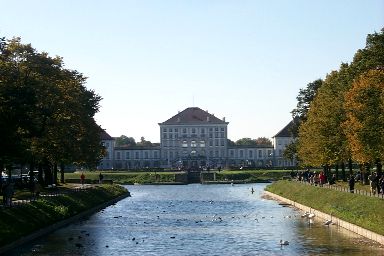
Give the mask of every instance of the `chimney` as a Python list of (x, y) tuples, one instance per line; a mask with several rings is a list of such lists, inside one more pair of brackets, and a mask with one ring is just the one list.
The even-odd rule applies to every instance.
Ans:
[(225, 117), (223, 117), (222, 120), (223, 121), (225, 122)]
[(207, 122), (211, 121), (210, 120), (210, 117), (208, 115), (207, 117)]

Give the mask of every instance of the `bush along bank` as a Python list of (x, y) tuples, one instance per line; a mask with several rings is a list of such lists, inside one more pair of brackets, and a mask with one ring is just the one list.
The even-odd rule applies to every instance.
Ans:
[(383, 200), (376, 197), (372, 197), (350, 193), (341, 192), (326, 188), (301, 184), (296, 182), (286, 181), (278, 181), (266, 187), (266, 190), (273, 193), (301, 204), (331, 215), (353, 224), (369, 230), (381, 235), (384, 235), (384, 217), (383, 219), (384, 205)]
[(93, 208), (124, 195), (128, 196), (129, 192), (123, 187), (116, 185), (101, 185), (77, 192), (65, 194), (53, 197), (40, 197), (38, 200), (15, 207), (0, 209), (0, 248), (30, 234), (44, 228)]

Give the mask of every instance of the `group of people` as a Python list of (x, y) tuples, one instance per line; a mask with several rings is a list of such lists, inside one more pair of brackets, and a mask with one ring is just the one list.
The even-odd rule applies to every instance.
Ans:
[[(296, 178), (299, 181), (303, 181), (308, 182), (313, 185), (317, 185), (322, 186), (327, 183), (327, 178), (324, 172), (322, 171), (321, 171), (318, 173), (315, 171), (312, 172), (308, 170), (305, 170), (307, 171), (297, 173)], [(334, 174), (329, 181), (330, 186), (331, 185), (336, 183), (336, 177)], [(293, 175), (291, 172), (291, 176)]]
[(370, 189), (372, 194), (375, 195), (377, 192), (377, 194), (384, 193), (384, 174), (382, 174), (379, 176), (376, 172), (372, 172), (368, 177), (368, 179), (370, 183)]
[[(80, 176), (81, 185), (83, 186), (85, 183), (85, 174), (82, 172)], [(100, 171), (99, 178), (99, 184), (102, 184), (103, 182), (104, 177), (102, 173)]]

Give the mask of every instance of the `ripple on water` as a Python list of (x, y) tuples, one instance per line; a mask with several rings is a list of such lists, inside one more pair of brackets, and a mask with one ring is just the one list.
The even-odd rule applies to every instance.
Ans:
[[(201, 185), (195, 184), (184, 186), (129, 186), (132, 196), (95, 214), (88, 219), (63, 228), (13, 252), (9, 255), (35, 255), (38, 250), (38, 255), (181, 255), (303, 255), (359, 255), (366, 254), (377, 255), (384, 254), (384, 250), (376, 251), (373, 246), (353, 243), (357, 236), (349, 232), (341, 231), (334, 226), (327, 227), (316, 221), (311, 225), (304, 219), (300, 217), (300, 212), (291, 208), (282, 206), (274, 201), (262, 199), (260, 196), (265, 184), (249, 184), (232, 186), (226, 185)], [(288, 246), (279, 246), (280, 239), (291, 241)], [(250, 193), (251, 186), (255, 189), (255, 194)], [(75, 243), (81, 243), (82, 247), (77, 247)], [(78, 235), (82, 236), (80, 242)]]

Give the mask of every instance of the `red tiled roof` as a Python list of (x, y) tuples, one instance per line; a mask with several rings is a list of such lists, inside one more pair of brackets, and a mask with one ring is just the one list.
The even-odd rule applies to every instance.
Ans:
[(186, 109), (162, 123), (159, 123), (159, 125), (167, 125), (188, 124), (199, 124), (203, 123), (214, 124), (228, 124), (228, 122), (226, 122), (203, 110), (197, 107), (191, 107)]

